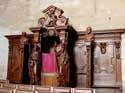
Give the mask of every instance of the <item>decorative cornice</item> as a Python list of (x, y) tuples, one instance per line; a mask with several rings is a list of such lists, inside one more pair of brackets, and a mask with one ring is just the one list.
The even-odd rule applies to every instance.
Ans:
[[(122, 28), (118, 29), (111, 29), (97, 30), (92, 30), (93, 34), (107, 34), (112, 33), (110, 34), (115, 33), (124, 33), (125, 32), (125, 28)], [(29, 29), (32, 31), (39, 31), (41, 27), (30, 27)], [(79, 35), (85, 34), (87, 32), (83, 30), (84, 31), (77, 31)]]

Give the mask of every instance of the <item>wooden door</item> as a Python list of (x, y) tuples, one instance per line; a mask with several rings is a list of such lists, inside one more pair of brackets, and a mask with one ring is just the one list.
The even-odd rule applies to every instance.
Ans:
[(10, 38), (9, 41), (9, 53), (8, 68), (8, 73), (7, 77), (10, 82), (13, 83), (21, 83), (22, 73), (22, 58), (20, 50), (20, 43), (19, 38)]
[(86, 80), (86, 76), (87, 72), (86, 74), (87, 69), (86, 54), (87, 50), (86, 52), (86, 47), (84, 42), (82, 42), (78, 41), (75, 46), (74, 50), (75, 54), (75, 58), (76, 72), (76, 83), (77, 81), (76, 86), (79, 87), (86, 87), (86, 82), (87, 84)]

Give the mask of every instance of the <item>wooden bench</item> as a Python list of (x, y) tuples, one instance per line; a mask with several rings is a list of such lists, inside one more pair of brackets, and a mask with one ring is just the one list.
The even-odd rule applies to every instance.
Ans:
[(13, 93), (13, 89), (4, 88), (0, 88), (0, 93)]
[(53, 93), (71, 93), (71, 88), (67, 87), (54, 87), (53, 89)]
[(30, 85), (18, 84), (17, 87), (18, 90), (33, 90), (33, 85)]
[(95, 93), (95, 89), (91, 88), (72, 88), (72, 93)]
[(16, 89), (15, 93), (35, 93), (35, 91), (31, 90), (22, 90)]
[(51, 93), (52, 91), (52, 87), (48, 86), (40, 86), (36, 85), (35, 87), (34, 85), (34, 91), (35, 89), (36, 93)]
[(17, 85), (15, 84), (9, 83), (5, 83), (2, 85), (2, 89), (3, 88), (16, 89), (17, 87)]
[(9, 83), (9, 80), (0, 80), (0, 83)]

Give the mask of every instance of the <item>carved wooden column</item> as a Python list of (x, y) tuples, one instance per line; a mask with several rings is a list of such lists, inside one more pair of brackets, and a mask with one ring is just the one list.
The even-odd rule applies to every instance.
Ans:
[[(13, 77), (12, 79), (13, 75), (13, 72), (9, 69), (13, 69), (12, 68), (11, 64), (12, 66), (13, 55), (13, 39), (10, 39), (7, 35), (7, 37), (9, 40), (9, 48), (8, 46), (9, 50), (8, 54), (9, 52), (8, 56), (8, 60), (9, 58), (8, 63), (8, 68), (7, 79), (10, 81), (8, 82), (13, 82)], [(21, 81), (20, 77), (17, 82), (21, 82)]]
[(87, 45), (86, 44), (87, 52), (87, 57), (86, 55), (87, 59), (86, 57), (87, 61), (86, 59), (88, 65), (87, 66), (87, 77), (86, 80), (87, 82), (86, 85), (87, 83), (86, 87), (90, 88), (91, 86), (91, 81), (92, 83), (91, 79), (92, 75), (91, 77), (91, 63), (92, 65), (91, 60), (92, 60), (91, 57), (91, 42), (86, 43)]
[(94, 37), (91, 27), (87, 27), (87, 30), (83, 33), (85, 34), (78, 34), (78, 39), (75, 44), (74, 49), (75, 60), (76, 68), (76, 73), (75, 71), (76, 75), (76, 87), (85, 87), (90, 88), (92, 85), (92, 81), (93, 83), (92, 78), (92, 63), (93, 65), (92, 60), (93, 60), (92, 57), (93, 59), (92, 55), (93, 57), (92, 52), (93, 54), (92, 50), (93, 52), (92, 46), (93, 48), (93, 43)]
[(116, 76), (117, 74), (116, 79), (116, 83), (117, 81), (116, 86), (121, 86), (121, 77), (122, 79), (121, 74), (122, 76), (121, 71), (121, 57), (120, 59), (121, 55), (121, 42), (119, 41), (115, 41), (114, 44), (115, 44), (115, 48), (116, 58)]
[(87, 83), (86, 87), (90, 88), (92, 85), (92, 65), (93, 63), (92, 62), (93, 58), (92, 60), (93, 56), (92, 58), (93, 54), (92, 56), (93, 51), (92, 47), (93, 49), (92, 45), (94, 40), (94, 36), (92, 32), (92, 28), (91, 27), (87, 27), (85, 35), (85, 41), (87, 52), (87, 56), (86, 57), (88, 66), (87, 64), (87, 76), (86, 81), (87, 81), (86, 85)]

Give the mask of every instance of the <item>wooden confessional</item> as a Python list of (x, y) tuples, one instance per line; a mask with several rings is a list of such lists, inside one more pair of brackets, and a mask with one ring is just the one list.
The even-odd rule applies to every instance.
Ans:
[[(68, 48), (70, 52), (71, 55), (69, 56), (71, 61), (70, 66), (70, 81), (68, 86), (74, 85), (71, 87), (97, 87), (101, 88), (105, 87), (110, 88), (120, 88), (121, 86), (121, 57), (120, 59), (121, 53), (121, 34), (125, 32), (125, 29), (117, 29), (97, 30), (92, 30), (89, 26), (86, 31), (75, 31), (70, 25), (69, 27), (67, 23), (63, 24), (64, 22), (68, 22), (66, 21), (64, 15), (63, 17), (58, 19), (58, 23), (56, 19), (56, 27), (54, 24), (54, 27), (53, 24), (55, 20), (51, 20), (53, 21), (48, 24), (52, 26), (49, 29), (49, 30), (53, 29), (52, 25), (54, 28), (54, 30), (60, 31), (59, 30), (69, 31), (69, 39), (71, 44)], [(24, 52), (21, 47), (21, 39), (22, 35), (6, 35), (9, 41), (9, 53), (8, 68), (7, 79), (12, 83), (24, 83), (23, 80), (27, 79), (28, 81), (29, 76), (26, 76), (28, 78), (25, 78), (24, 72), (25, 73), (27, 73), (26, 66), (28, 64), (26, 60), (25, 62), (25, 68), (24, 65)], [(30, 29), (33, 33), (34, 34), (29, 34), (26, 36), (29, 40), (30, 44), (32, 45), (35, 43), (34, 40), (38, 41), (40, 36), (41, 36), (40, 31), (42, 25), (44, 28), (44, 22), (45, 22), (44, 18), (40, 18), (39, 21), (40, 26), (36, 27), (31, 27)], [(46, 9), (42, 12), (46, 13), (48, 13), (48, 9), (52, 14), (53, 12), (53, 8), (56, 9), (61, 10), (62, 14), (64, 12), (60, 9), (54, 6), (50, 6), (50, 7)], [(27, 56), (29, 56), (31, 51), (32, 50), (29, 50)], [(63, 22), (63, 23), (60, 23), (60, 19)], [(57, 11), (57, 16), (58, 14), (60, 11)]]

